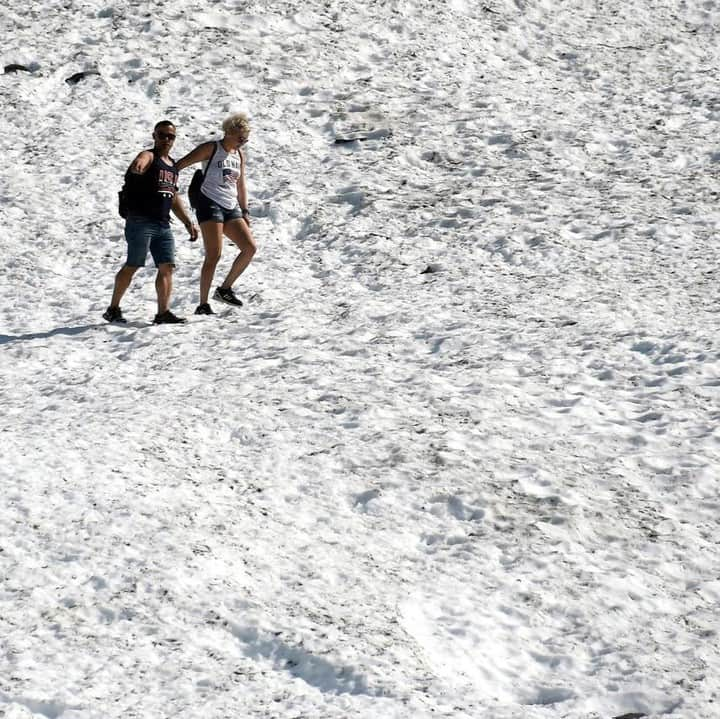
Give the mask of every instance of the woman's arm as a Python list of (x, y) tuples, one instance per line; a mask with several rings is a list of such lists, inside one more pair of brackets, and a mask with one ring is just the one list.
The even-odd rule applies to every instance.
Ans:
[(176, 162), (176, 167), (178, 171), (198, 162), (206, 161), (210, 159), (215, 142), (205, 142), (198, 146), (189, 153)]
[(237, 198), (245, 220), (249, 225), (249, 217), (247, 191), (245, 180), (245, 157), (243, 152), (238, 149), (238, 153), (240, 156), (240, 174), (237, 181)]

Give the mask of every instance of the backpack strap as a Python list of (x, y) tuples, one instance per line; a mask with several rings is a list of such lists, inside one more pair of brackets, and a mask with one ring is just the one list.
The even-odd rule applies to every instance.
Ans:
[(209, 169), (211, 163), (217, 151), (218, 145), (218, 141), (215, 141), (212, 153), (207, 163), (203, 172), (203, 182), (205, 178)]

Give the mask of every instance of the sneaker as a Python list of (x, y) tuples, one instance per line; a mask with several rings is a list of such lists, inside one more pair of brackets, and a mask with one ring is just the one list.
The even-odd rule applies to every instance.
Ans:
[(156, 314), (156, 315), (153, 321), (154, 324), (177, 324), (186, 322), (186, 318), (180, 318), (175, 315), (169, 310), (168, 310), (160, 314)]
[(104, 312), (102, 316), (107, 322), (114, 323), (120, 323), (122, 324), (127, 323), (127, 320), (123, 317), (122, 312), (119, 306), (113, 307), (111, 306)]
[(215, 291), (213, 298), (226, 303), (227, 304), (235, 306), (242, 306), (243, 304), (241, 300), (236, 296), (232, 288), (226, 288), (218, 287)]
[(209, 303), (201, 303), (196, 307), (194, 314), (199, 315), (214, 315), (215, 313)]

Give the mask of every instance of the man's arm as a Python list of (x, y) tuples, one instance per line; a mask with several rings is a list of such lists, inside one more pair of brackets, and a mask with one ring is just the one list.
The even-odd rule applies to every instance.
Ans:
[(191, 242), (197, 240), (198, 234), (198, 228), (192, 221), (186, 210), (184, 205), (178, 193), (173, 196), (172, 206), (171, 209), (176, 216), (186, 227), (189, 233)]
[(153, 153), (147, 149), (138, 154), (129, 167), (129, 171), (134, 174), (142, 175), (149, 169), (153, 161)]
[(211, 156), (214, 145), (214, 142), (206, 142), (198, 146), (189, 153), (179, 160), (176, 164), (178, 171), (198, 162), (209, 160)]

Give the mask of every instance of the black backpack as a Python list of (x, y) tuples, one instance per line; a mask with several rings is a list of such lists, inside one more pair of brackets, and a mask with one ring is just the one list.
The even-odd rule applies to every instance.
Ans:
[(200, 198), (201, 191), (201, 187), (217, 149), (217, 143), (214, 143), (213, 151), (204, 171), (198, 168), (194, 173), (188, 188), (188, 196), (190, 205), (194, 210), (197, 206)]
[(127, 218), (129, 208), (128, 195), (127, 190), (124, 184), (122, 188), (118, 194), (118, 212), (121, 218)]
[(130, 192), (128, 178), (129, 170), (125, 172), (123, 185), (118, 194), (118, 213), (121, 218), (126, 219), (129, 213), (130, 207)]

